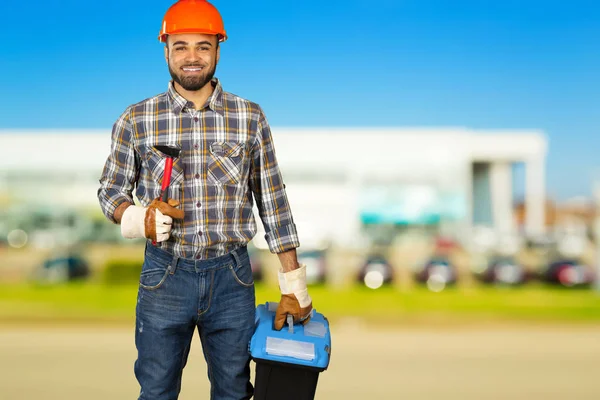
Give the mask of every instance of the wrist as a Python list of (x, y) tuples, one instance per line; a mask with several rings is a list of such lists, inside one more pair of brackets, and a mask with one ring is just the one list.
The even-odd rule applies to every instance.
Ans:
[(113, 215), (113, 219), (115, 220), (117, 224), (120, 224), (122, 219), (123, 214), (127, 208), (134, 205), (128, 202), (123, 202), (116, 208)]
[(298, 269), (302, 266), (296, 261), (295, 263), (287, 263), (284, 265), (282, 265), (281, 271), (284, 273), (290, 272)]

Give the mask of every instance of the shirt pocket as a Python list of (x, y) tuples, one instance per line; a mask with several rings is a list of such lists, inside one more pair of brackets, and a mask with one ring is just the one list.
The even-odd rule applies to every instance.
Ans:
[(208, 177), (213, 183), (220, 184), (238, 184), (243, 176), (244, 154), (245, 145), (243, 143), (231, 142), (214, 142), (210, 144), (207, 166)]
[[(147, 147), (144, 156), (145, 165), (148, 170), (150, 179), (152, 179), (155, 187), (161, 188), (165, 170), (165, 165), (167, 157), (153, 147)], [(182, 167), (182, 161), (180, 156), (179, 158), (174, 159), (169, 188), (179, 187), (182, 183), (184, 179), (184, 171)], [(176, 192), (172, 190), (169, 190), (169, 198), (175, 198), (172, 194)]]

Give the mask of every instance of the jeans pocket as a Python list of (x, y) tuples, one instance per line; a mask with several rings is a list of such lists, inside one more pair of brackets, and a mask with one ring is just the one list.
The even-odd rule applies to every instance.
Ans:
[(238, 284), (244, 287), (250, 287), (254, 285), (254, 283), (251, 265), (248, 260), (248, 262), (241, 262), (238, 264), (233, 264), (229, 266), (231, 273)]
[(161, 263), (151, 257), (146, 256), (140, 277), (139, 282), (140, 287), (149, 290), (155, 290), (161, 287), (165, 282), (169, 276), (170, 268), (169, 266), (162, 266)]
[[(157, 271), (157, 272), (143, 276), (141, 276), (140, 281), (140, 286), (147, 290), (155, 290), (159, 288), (163, 285), (166, 280), (168, 276), (168, 271), (161, 272)], [(149, 282), (156, 282), (158, 279), (158, 283), (153, 284)]]

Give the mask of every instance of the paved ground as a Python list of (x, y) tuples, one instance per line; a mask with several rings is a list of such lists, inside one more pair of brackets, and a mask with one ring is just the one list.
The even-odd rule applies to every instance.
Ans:
[[(559, 400), (572, 399), (583, 400), (600, 398), (600, 327), (536, 327), (510, 326), (482, 328), (424, 328), (372, 331), (349, 324), (333, 326), (334, 344), (330, 369), (321, 375), (316, 398), (321, 400), (386, 399), (435, 400), (528, 399)], [(70, 328), (13, 327), (0, 329), (0, 400), (41, 399), (48, 400), (69, 399), (103, 400), (136, 399), (138, 389), (132, 370), (135, 353), (132, 330), (125, 328)], [(208, 399), (208, 384), (200, 346), (196, 339), (184, 375), (183, 389), (180, 400)]]

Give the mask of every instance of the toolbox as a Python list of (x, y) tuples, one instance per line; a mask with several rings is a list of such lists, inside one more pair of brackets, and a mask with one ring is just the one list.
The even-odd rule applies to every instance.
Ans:
[(324, 316), (313, 309), (310, 320), (306, 325), (292, 323), (292, 317), (288, 315), (288, 323), (279, 332), (273, 328), (275, 312), (279, 303), (273, 302), (268, 302), (258, 306), (256, 310), (255, 324), (256, 328), (249, 344), (250, 355), (256, 364), (254, 400), (312, 400), (315, 396), (319, 374), (328, 368), (331, 351), (331, 337), (328, 320)]

